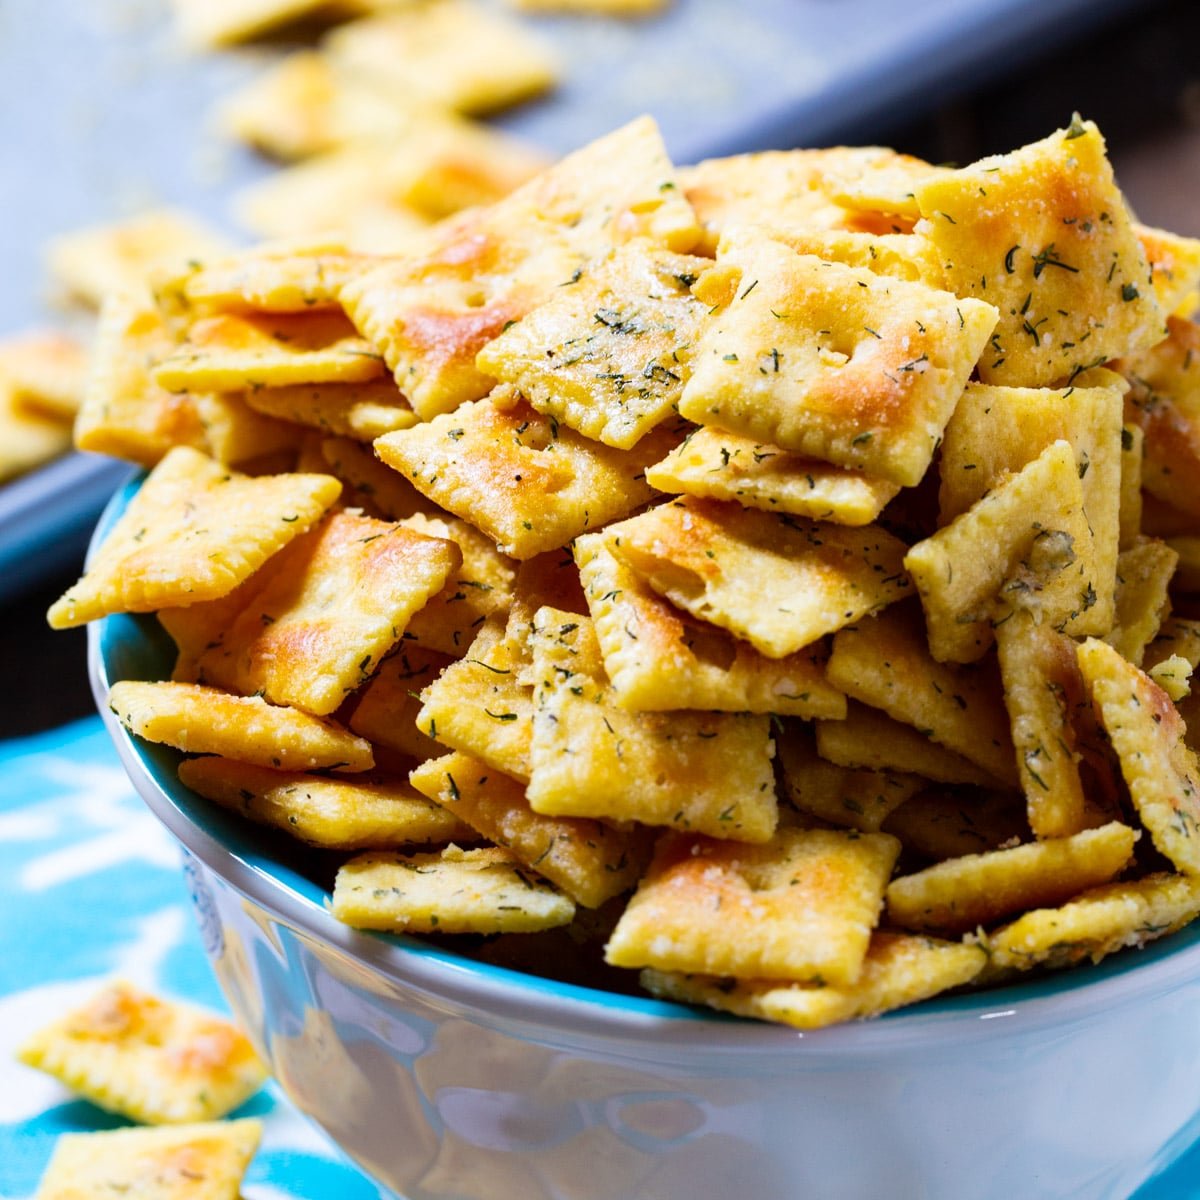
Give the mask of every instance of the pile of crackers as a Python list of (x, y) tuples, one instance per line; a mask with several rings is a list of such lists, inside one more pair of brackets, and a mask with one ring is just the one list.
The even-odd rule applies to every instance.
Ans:
[(552, 973), (564, 931), (593, 958), (633, 971), (653, 994), (807, 1028), (879, 1013), (945, 991), (1095, 959), (1173, 932), (1200, 914), (1200, 803), (1189, 678), (1200, 659), (1200, 500), (1192, 486), (1200, 454), (1200, 243), (1137, 224), (1117, 190), (1100, 131), (1079, 118), (1037, 143), (954, 170), (878, 148), (800, 150), (724, 158), (677, 170), (646, 117), (573, 154), (495, 203), (447, 217), (401, 255), (366, 255), (334, 240), (284, 243), (194, 263), (112, 303), (97, 346), (78, 434), (87, 445), (155, 465), (81, 580), (49, 612), (60, 628), (122, 612), (155, 613), (179, 649), (172, 680), (115, 683), (111, 708), (136, 735), (181, 749), (180, 779), (202, 797), (345, 857), (330, 898), (333, 914), (357, 928), (442, 936), (472, 934)]

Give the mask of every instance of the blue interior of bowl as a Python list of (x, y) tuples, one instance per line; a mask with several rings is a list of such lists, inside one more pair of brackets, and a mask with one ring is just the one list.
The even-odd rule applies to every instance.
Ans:
[[(330, 894), (290, 863), (286, 839), (242, 819), (183, 787), (176, 772), (183, 755), (172, 748), (128, 737), (137, 760), (174, 807), (198, 829), (222, 843), (245, 867), (262, 874), (323, 912), (327, 909)], [(1037, 976), (1021, 984), (929, 1000), (918, 1007), (926, 1015), (941, 1013), (980, 1014), (1071, 991), (1124, 974), (1184, 950), (1200, 941), (1200, 920), (1183, 930), (1139, 950), (1117, 953), (1096, 964)], [(639, 1014), (684, 1019), (712, 1019), (713, 1014), (644, 997), (607, 992), (533, 976), (450, 952), (410, 937), (373, 934), (427, 959), (470, 972), (507, 987), (518, 986), (565, 1001), (582, 1000)], [(174, 645), (153, 616), (121, 614), (104, 619), (99, 632), (99, 651), (104, 674), (108, 683), (126, 679), (153, 680), (169, 678), (175, 659)], [(139, 477), (117, 492), (100, 519), (92, 548), (105, 537), (141, 484)], [(881, 1017), (885, 1021), (904, 1020), (906, 1009)]]

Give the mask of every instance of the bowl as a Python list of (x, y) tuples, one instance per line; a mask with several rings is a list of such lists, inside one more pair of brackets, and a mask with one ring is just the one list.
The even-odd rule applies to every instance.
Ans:
[[(153, 618), (118, 614), (90, 627), (89, 667), (97, 702), (132, 784), (183, 849), (185, 876), (208, 956), (228, 1001), (288, 1096), (377, 1181), (406, 1200), (765, 1200), (949, 1197), (958, 1200), (1127, 1197), (1195, 1138), (1200, 1101), (1200, 923), (1144, 949), (1014, 986), (936, 1000), (876, 1020), (809, 1032), (715, 1016), (647, 998), (608, 993), (487, 965), (410, 938), (356, 932), (331, 917), (327, 892), (295, 868), (297, 854), (274, 835), (202, 800), (178, 783), (178, 752), (131, 737), (106, 708), (110, 681), (168, 678), (174, 649)], [(110, 529), (138, 485), (134, 481), (113, 498), (98, 526), (94, 544)]]

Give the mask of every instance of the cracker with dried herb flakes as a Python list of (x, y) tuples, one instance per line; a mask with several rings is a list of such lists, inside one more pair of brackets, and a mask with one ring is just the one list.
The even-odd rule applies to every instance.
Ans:
[(647, 468), (646, 480), (660, 491), (737, 502), (744, 506), (855, 526), (870, 524), (900, 491), (899, 485), (825, 463), (710, 426), (703, 426), (690, 433), (666, 459)]
[(1200, 770), (1195, 753), (1184, 743), (1185, 724), (1167, 694), (1136, 666), (1122, 658), (1115, 649), (1095, 639), (1088, 639), (1077, 651), (1079, 665), (1089, 687), (1099, 717), (1112, 742), (1135, 809), (1158, 850), (1185, 874), (1200, 874)]
[(999, 311), (999, 320), (978, 366), (983, 382), (1038, 387), (1068, 381), (1085, 369), (1146, 348), (1162, 337), (1164, 315), (1155, 298), (1148, 265), (1106, 156), (1104, 140), (1095, 124), (1075, 118), (1068, 128), (1008, 154), (986, 158), (915, 188), (922, 219), (920, 228), (941, 256), (947, 286), (960, 295), (988, 302)]
[(373, 743), (419, 760), (441, 754), (441, 746), (417, 727), (417, 716), (422, 704), (420, 693), (454, 660), (402, 639), (396, 651), (384, 659), (364, 688), (348, 720), (350, 729)]
[(822, 830), (780, 829), (766, 845), (749, 846), (692, 835), (671, 834), (659, 840), (653, 860), (606, 946), (606, 960), (615, 965), (750, 979), (772, 979), (847, 985), (858, 977), (881, 906), (883, 891), (899, 851), (899, 843), (889, 835)]
[(736, 504), (682, 497), (604, 530), (605, 546), (659, 594), (698, 619), (724, 628), (769, 658), (782, 658), (910, 593), (910, 584), (902, 566), (904, 544), (877, 526), (854, 528), (746, 509)]
[(573, 544), (597, 639), (615, 699), (622, 707), (635, 711), (665, 711), (683, 709), (771, 713), (804, 717), (841, 717), (845, 711), (844, 695), (827, 683), (824, 672), (827, 649), (823, 641), (781, 658), (769, 658), (723, 629), (694, 618), (661, 597), (606, 546), (603, 533), (579, 537)]
[(888, 920), (895, 925), (920, 932), (937, 931), (962, 934), (981, 926), (988, 926), (1016, 912), (1059, 904), (1088, 889), (1111, 881), (1129, 864), (1139, 833), (1118, 821), (1061, 838), (1052, 838), (940, 862), (920, 872), (891, 880), (886, 895)]
[(1139, 947), (1179, 929), (1200, 915), (1200, 878), (1156, 872), (1136, 880), (1105, 885), (1085, 892), (1061, 907), (1033, 910), (988, 936), (985, 943), (993, 967), (1026, 970), (1040, 966), (1055, 968), (1072, 966), (1088, 960), (1095, 962), (1125, 947)]
[(939, 861), (995, 849), (1028, 839), (1029, 828), (1022, 799), (1010, 791), (987, 791), (943, 788), (923, 791), (898, 807), (886, 818), (881, 829), (899, 838), (906, 851), (931, 861)]
[(652, 838), (648, 831), (635, 828), (620, 830), (593, 820), (542, 815), (531, 810), (522, 783), (465, 754), (456, 753), (423, 763), (411, 776), (412, 786), (493, 843), (510, 851), (516, 858), (584, 906), (593, 909), (634, 886), (647, 862)]
[(176, 446), (151, 472), (91, 561), (85, 575), (50, 608), (47, 618), (54, 629), (77, 625), (114, 612), (145, 612), (212, 600), (228, 594), (280, 550), (314, 524), (339, 495), (341, 485), (331, 476), (306, 474), (246, 477), (224, 468), (193, 449)]
[(1016, 784), (1017, 777), (1012, 744), (998, 680), (986, 666), (963, 667), (939, 663), (929, 655), (919, 609), (904, 604), (836, 633), (826, 677), (853, 698), (883, 711), (971, 761), (1001, 782)]
[(399, 385), (425, 420), (487, 394), (495, 381), (474, 366), (477, 351), (546, 300), (590, 261), (632, 237), (645, 236), (673, 251), (688, 252), (700, 234), (692, 210), (683, 196), (655, 123), (642, 117), (566, 158), (490, 208), (456, 217), (433, 232), (419, 250), (360, 278), (343, 289), (341, 300), (358, 327), (384, 355)]
[(261, 696), (237, 696), (212, 688), (186, 682), (156, 682), (127, 680), (112, 684), (109, 695), (109, 707), (129, 730), (148, 741), (170, 745), (189, 753), (216, 754), (265, 767), (289, 770), (367, 770), (374, 764), (370, 744), (337, 725), (297, 709), (267, 703)]
[(674, 412), (690, 371), (691, 360), (707, 309), (690, 289), (711, 261), (665, 251), (646, 239), (635, 239), (558, 290), (558, 294), (485, 346), (475, 360), (479, 370), (516, 386), (534, 408), (607, 445), (628, 449)]
[(462, 559), (456, 543), (350, 512), (335, 513), (292, 544), (262, 571), (242, 610), (220, 643), (199, 657), (199, 677), (243, 694), (260, 693), (276, 704), (291, 704), (320, 716), (334, 712), (351, 692), (363, 684), (402, 636), (409, 621), (443, 586)]
[(893, 232), (875, 233), (852, 229), (783, 229), (771, 224), (765, 227), (771, 237), (803, 255), (812, 255), (823, 260), (869, 270), (873, 273), (941, 287), (941, 274), (937, 260), (927, 242), (922, 238), (909, 233)]
[(82, 1006), (38, 1030), (17, 1049), (19, 1061), (48, 1073), (97, 1106), (142, 1123), (169, 1124), (217, 1119), (239, 1106), (262, 1087), (268, 1072), (244, 1035), (226, 1019), (190, 1006), (158, 998), (121, 980), (105, 986)]
[(892, 718), (880, 709), (853, 701), (847, 704), (844, 719), (818, 720), (814, 726), (817, 749), (823, 759), (840, 766), (857, 769), (914, 774), (927, 781), (988, 787), (995, 783), (994, 777), (974, 763), (932, 740), (922, 731)]
[[(922, 477), (997, 317), (993, 307), (920, 284), (799, 254), (757, 231), (741, 231), (723, 241), (717, 270), (701, 280), (697, 295), (716, 309), (694, 354), (692, 374), (678, 408), (682, 416), (906, 486), (915, 485)], [(732, 269), (728, 279), (722, 279), (720, 267)]]
[(71, 422), (81, 406), (88, 367), (88, 351), (78, 338), (64, 332), (46, 329), (7, 336), (0, 340), (0, 386), (8, 396), (18, 412)]
[(692, 830), (741, 841), (763, 842), (772, 835), (778, 815), (772, 766), (769, 718), (765, 715), (706, 712), (639, 713), (620, 708), (613, 695), (589, 618), (544, 607), (536, 613), (533, 637), (534, 719), (528, 798), (534, 810), (548, 815), (583, 816)]
[(676, 439), (669, 429), (653, 430), (632, 450), (619, 450), (599, 444), (537, 412), (505, 385), (491, 395), (410, 429), (384, 436), (374, 444), (380, 459), (404, 475), (422, 493), (487, 534), (504, 554), (523, 560), (560, 547), (577, 535), (621, 517), (653, 497), (644, 476), (646, 466), (666, 453)]
[(1143, 225), (1135, 221), (1132, 227), (1150, 267), (1150, 280), (1160, 306), (1164, 312), (1178, 316), (1190, 316), (1195, 307), (1195, 302), (1189, 300), (1200, 287), (1200, 239), (1184, 237), (1165, 230)]
[(529, 672), (532, 662), (529, 640), (534, 628), (534, 618), (538, 609), (546, 606), (579, 614), (588, 614), (589, 608), (571, 546), (538, 555), (519, 564), (514, 578), (512, 600), (505, 628), (505, 642), (518, 667), (520, 682), (533, 683)]
[(328, 471), (351, 487), (379, 515), (392, 520), (399, 520), (421, 512), (437, 517), (443, 511), (415, 489), (406, 478), (380, 461), (369, 447), (350, 437), (332, 437), (320, 440), (317, 456)]
[(1083, 508), (1083, 495), (1072, 447), (1067, 441), (1056, 441), (1020, 470), (1000, 477), (990, 491), (954, 520), (911, 548), (903, 559), (924, 607), (930, 653), (941, 662), (978, 662), (992, 645), (995, 625), (1017, 607), (1037, 612), (1044, 622), (1066, 632), (1104, 632), (1093, 615), (1099, 584), (1092, 533)]
[(641, 985), (656, 996), (685, 1003), (703, 1004), (718, 1011), (782, 1023), (801, 1029), (814, 1029), (849, 1020), (868, 1018), (924, 1000), (945, 991), (967, 984), (979, 974), (988, 958), (980, 947), (903, 933), (878, 931), (873, 934), (858, 979), (841, 987), (810, 983), (789, 983), (772, 980), (737, 980), (646, 970), (641, 973)]
[(1175, 574), (1179, 559), (1178, 552), (1169, 544), (1156, 539), (1140, 538), (1137, 543), (1120, 553), (1117, 563), (1117, 581), (1114, 625), (1104, 638), (1125, 658), (1136, 665), (1141, 665), (1147, 647), (1154, 639), (1170, 611), (1169, 587)]
[(1144, 499), (1142, 488), (1142, 479), (1144, 459), (1144, 434), (1139, 426), (1127, 422), (1121, 426), (1121, 466), (1118, 513), (1119, 527), (1118, 550), (1125, 550), (1134, 546), (1141, 535), (1143, 523)]
[(541, 880), (511, 852), (499, 847), (465, 850), (453, 845), (440, 852), (410, 854), (368, 853), (349, 860), (338, 872), (332, 896), (333, 915), (354, 928), (415, 933), (478, 933), (483, 934), (533, 932), (568, 924), (575, 915), (575, 903)]
[(949, 177), (953, 173), (950, 168), (934, 165), (915, 156), (883, 150), (876, 156), (857, 160), (847, 159), (833, 168), (827, 176), (826, 186), (835, 202), (846, 208), (895, 215), (915, 220), (922, 215), (916, 197), (916, 189), (923, 184)]
[(387, 379), (358, 384), (335, 383), (325, 384), (302, 384), (254, 389), (243, 394), (245, 403), (256, 412), (282, 420), (299, 424), (366, 443), (395, 430), (408, 428), (417, 423), (416, 415), (391, 380)]

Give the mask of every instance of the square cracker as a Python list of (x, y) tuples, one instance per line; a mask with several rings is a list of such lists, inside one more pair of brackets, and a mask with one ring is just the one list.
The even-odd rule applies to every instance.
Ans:
[(606, 960), (615, 965), (752, 979), (763, 978), (845, 985), (857, 980), (880, 911), (883, 893), (900, 847), (889, 835), (823, 830), (780, 829), (766, 845), (748, 846), (698, 836), (671, 834), (659, 840), (652, 863), (606, 946)]
[(1096, 639), (1088, 639), (1077, 651), (1079, 665), (1089, 687), (1095, 707), (1117, 755), (1132, 802), (1158, 850), (1185, 874), (1200, 875), (1200, 770), (1195, 753), (1184, 743), (1185, 724), (1166, 693), (1136, 666), (1122, 658), (1115, 649)]
[(924, 283), (937, 288), (943, 284), (939, 263), (925, 239), (908, 233), (873, 233), (848, 229), (782, 229), (772, 223), (764, 227), (772, 238), (789, 246), (797, 253), (872, 271), (876, 274)]
[(337, 498), (342, 486), (328, 475), (297, 474), (249, 478), (224, 468), (191, 448), (175, 447), (155, 467), (92, 560), (84, 576), (49, 609), (48, 618), (54, 629), (77, 625), (114, 612), (145, 612), (216, 599), (231, 592), (273, 555), (309, 528)]
[(573, 545), (595, 632), (616, 702), (633, 712), (684, 709), (771, 713), (804, 717), (841, 717), (845, 711), (845, 697), (825, 681), (826, 647), (818, 642), (784, 658), (767, 658), (747, 642), (736, 639), (725, 630), (696, 619), (664, 600), (606, 546), (603, 533), (578, 537)]
[(631, 237), (645, 236), (676, 252), (688, 252), (699, 234), (693, 212), (682, 195), (655, 124), (650, 118), (641, 118), (567, 157), (492, 207), (451, 219), (431, 234), (421, 249), (367, 275), (343, 288), (342, 299), (352, 319), (384, 356), (414, 408), (426, 419), (486, 394), (494, 381), (475, 367), (476, 353), (507, 326), (547, 300), (591, 260)]
[(889, 931), (876, 931), (872, 936), (859, 978), (853, 983), (838, 987), (760, 980), (733, 981), (710, 977), (645, 970), (641, 976), (642, 986), (658, 997), (684, 1002), (702, 1004), (720, 1011), (782, 1023), (801, 1029), (813, 1029), (848, 1020), (868, 1018), (924, 1000), (944, 991), (969, 983), (983, 969), (988, 957), (978, 946)]
[(1017, 608), (1032, 611), (1054, 628), (1071, 633), (1103, 633), (1108, 625), (1094, 614), (1099, 590), (1107, 585), (1098, 576), (1092, 532), (1084, 511), (1082, 490), (1073, 449), (1067, 441), (1055, 441), (1019, 471), (1002, 475), (972, 507), (910, 549), (903, 560), (924, 606), (931, 655), (942, 662), (977, 662), (992, 646), (995, 625)]
[(67, 451), (71, 444), (71, 431), (69, 423), (44, 413), (32, 412), (16, 404), (13, 386), (6, 380), (0, 377), (0, 483), (35, 468)]
[(1162, 338), (1164, 315), (1155, 298), (1148, 266), (1106, 156), (1104, 140), (1095, 124), (1075, 119), (1070, 127), (1010, 153), (985, 159), (915, 188), (924, 233), (941, 256), (947, 286), (960, 295), (988, 301), (1000, 311), (999, 321), (978, 367), (985, 383), (1034, 387), (1051, 385), (1108, 360), (1142, 350)]
[(199, 319), (188, 328), (184, 341), (157, 364), (152, 375), (156, 384), (170, 391), (201, 389), (216, 391), (242, 391), (259, 387), (338, 382), (365, 383), (384, 374), (383, 358), (357, 333), (341, 312), (314, 314), (244, 314), (224, 313)]
[(920, 872), (893, 879), (886, 891), (888, 918), (892, 924), (919, 932), (938, 931), (961, 934), (994, 923), (1016, 912), (1063, 903), (1084, 890), (1109, 882), (1129, 864), (1139, 833), (1118, 821), (1061, 838), (1052, 838), (940, 862)]
[(902, 566), (904, 544), (877, 526), (853, 528), (742, 508), (736, 504), (683, 497), (605, 529), (605, 545), (658, 593), (697, 618), (725, 628), (767, 657), (782, 658), (816, 642), (822, 637), (910, 593), (910, 584)]
[(414, 844), (433, 844), (472, 839), (472, 830), (451, 813), (425, 799), (403, 780), (380, 778), (345, 780), (267, 768), (216, 756), (186, 759), (179, 765), (179, 779), (193, 791), (256, 822), (274, 827), (312, 846), (343, 851), (396, 848)]
[(0, 386), (9, 394), (18, 411), (69, 422), (73, 420), (81, 405), (87, 375), (88, 351), (80, 339), (60, 331), (45, 328), (0, 338)]
[(1190, 315), (1188, 299), (1200, 286), (1200, 239), (1184, 237), (1165, 230), (1150, 227), (1134, 222), (1133, 228), (1149, 265), (1152, 285), (1160, 306), (1164, 312), (1181, 316)]
[(170, 745), (186, 752), (222, 755), (247, 763), (287, 770), (368, 770), (374, 763), (369, 744), (336, 725), (296, 709), (266, 703), (260, 696), (236, 696), (194, 683), (127, 680), (111, 685), (108, 705), (125, 727), (146, 740)]
[(509, 850), (521, 863), (549, 880), (583, 907), (595, 908), (633, 886), (649, 858), (649, 838), (646, 830), (618, 830), (594, 820), (536, 814), (528, 804), (522, 784), (464, 754), (456, 753), (424, 763), (411, 774), (412, 786), (491, 841)]
[(1117, 562), (1117, 578), (1115, 620), (1104, 639), (1129, 661), (1140, 666), (1147, 646), (1152, 642), (1171, 609), (1168, 587), (1176, 576), (1179, 554), (1169, 543), (1150, 538), (1139, 538), (1134, 545), (1120, 553)]
[(257, 413), (368, 443), (387, 433), (408, 428), (417, 423), (417, 416), (389, 378), (361, 384), (308, 384), (252, 389), (244, 394), (244, 402)]
[(545, 606), (580, 614), (587, 614), (589, 610), (580, 575), (570, 547), (562, 547), (519, 563), (513, 585), (513, 596), (505, 631), (505, 640), (510, 653), (518, 665), (521, 682), (532, 683), (530, 639), (534, 629), (534, 618), (538, 609)]
[(995, 309), (979, 300), (964, 300), (921, 284), (799, 254), (759, 231), (747, 230), (724, 240), (719, 265), (733, 268), (737, 283), (719, 292), (716, 279), (699, 293), (717, 309), (694, 354), (692, 374), (678, 408), (682, 416), (910, 487), (921, 480), (995, 322)]
[(465, 850), (452, 845), (439, 852), (404, 855), (380, 852), (363, 854), (349, 861), (338, 871), (332, 896), (332, 912), (338, 919), (356, 928), (415, 933), (478, 933), (533, 932), (568, 924), (575, 916), (575, 904), (542, 881), (510, 851), (499, 847)]
[(629, 448), (674, 411), (690, 373), (691, 359), (708, 308), (692, 294), (691, 286), (711, 264), (708, 260), (672, 253), (639, 238), (618, 249), (612, 257), (595, 265), (480, 351), (475, 363), (481, 371), (516, 386), (536, 409), (611, 447)]
[(919, 612), (911, 604), (892, 608), (836, 634), (826, 676), (853, 698), (884, 711), (890, 716), (925, 733), (928, 737), (975, 763), (999, 781), (1016, 785), (1017, 777), (1012, 743), (998, 680), (985, 666), (963, 667), (937, 663), (929, 653)]
[(977, 853), (1028, 840), (1029, 830), (1023, 802), (1014, 793), (1006, 791), (972, 792), (962, 789), (935, 789), (921, 792), (896, 808), (883, 822), (882, 830), (899, 838), (906, 852), (927, 860), (938, 861)]
[(202, 678), (244, 694), (259, 693), (276, 704), (290, 704), (319, 716), (334, 712), (348, 695), (367, 680), (402, 635), (411, 616), (437, 594), (462, 557), (455, 543), (349, 512), (335, 513), (271, 562), (222, 641), (201, 656), (198, 666)]
[(195, 1123), (174, 1128), (145, 1129), (119, 1128), (101, 1132), (63, 1134), (56, 1143), (54, 1153), (40, 1184), (36, 1200), (76, 1200), (103, 1195), (104, 1191), (133, 1200), (237, 1200), (241, 1181), (261, 1138), (261, 1122), (249, 1118), (230, 1122)]
[(647, 482), (661, 491), (736, 502), (749, 507), (848, 525), (868, 525), (901, 490), (899, 485), (806, 457), (711, 426), (696, 428), (666, 459), (647, 468)]
[(534, 410), (505, 385), (490, 396), (410, 429), (385, 436), (375, 443), (379, 458), (409, 479), (422, 493), (487, 534), (504, 554), (523, 560), (564, 545), (576, 536), (620, 517), (652, 498), (654, 492), (644, 480), (645, 468), (674, 445), (674, 434), (664, 427), (651, 433), (631, 452), (602, 446)]
[(332, 474), (350, 486), (356, 496), (362, 497), (379, 515), (392, 520), (400, 520), (421, 512), (435, 517), (443, 515), (442, 510), (414, 488), (406, 478), (380, 461), (371, 448), (350, 437), (334, 437), (321, 439), (317, 456)]
[(537, 612), (533, 637), (534, 725), (527, 796), (534, 811), (550, 815), (583, 816), (692, 830), (741, 841), (766, 842), (775, 828), (778, 816), (767, 715), (694, 712), (634, 713), (617, 706), (605, 674), (590, 619), (545, 607)]
[(169, 1124), (216, 1119), (235, 1109), (261, 1088), (268, 1072), (244, 1035), (230, 1021), (191, 1006), (157, 998), (121, 980), (105, 986), (81, 1007), (35, 1032), (17, 1051), (21, 1062), (50, 1074), (92, 1103), (141, 1123)]
[(420, 693), (453, 660), (402, 639), (397, 651), (385, 658), (363, 690), (348, 722), (350, 729), (371, 742), (421, 761), (442, 753), (441, 746), (418, 728), (416, 719), (421, 706)]

